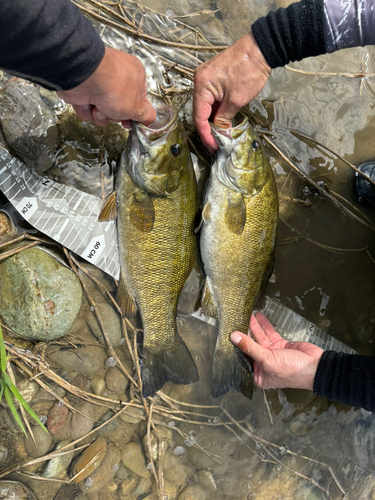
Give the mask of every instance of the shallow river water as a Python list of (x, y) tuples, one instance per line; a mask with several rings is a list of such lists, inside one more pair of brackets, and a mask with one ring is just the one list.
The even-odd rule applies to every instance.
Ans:
[[(305, 175), (329, 190), (331, 196), (356, 215), (359, 209), (369, 220), (368, 225), (359, 222), (341, 210), (292, 169), (269, 144), (265, 146), (276, 178), (280, 202), (280, 221), (273, 278), (262, 294), (276, 299), (359, 353), (375, 356), (375, 311), (373, 306), (375, 285), (375, 233), (375, 211), (359, 201), (354, 188), (355, 176), (353, 170), (335, 154), (356, 165), (375, 159), (375, 133), (375, 50), (370, 47), (351, 50), (307, 60), (273, 72), (265, 88), (249, 107), (258, 128)], [(179, 411), (163, 420), (174, 432), (169, 452), (173, 459), (173, 474), (167, 469), (167, 482), (178, 485), (180, 499), (261, 500), (375, 499), (375, 430), (373, 414), (320, 398), (306, 391), (288, 390), (256, 391), (251, 402), (236, 393), (215, 400), (210, 394), (209, 381), (212, 356), (215, 343), (215, 327), (190, 315), (182, 306), (178, 321), (179, 331), (196, 361), (201, 381), (186, 388), (167, 383), (162, 392), (180, 402)], [(193, 22), (215, 43), (226, 43), (244, 33), (245, 26), (274, 5), (238, 2), (241, 25), (235, 24), (236, 15), (219, 0), (206, 6), (173, 1), (173, 11), (185, 16), (195, 9), (222, 9), (226, 17), (219, 22), (228, 29), (219, 41), (217, 16)], [(99, 150), (84, 153), (83, 145), (74, 169), (55, 167), (50, 172), (52, 179), (83, 189), (77, 180), (85, 163), (88, 176), (84, 183), (94, 182), (100, 185), (100, 169), (92, 158), (99, 157)], [(104, 489), (92, 494), (72, 489), (55, 498), (108, 499), (157, 498), (155, 491), (126, 490), (123, 479), (118, 474)], [(62, 485), (13, 473), (11, 478), (29, 484), (39, 500), (49, 500), (57, 496)], [(129, 441), (122, 422), (106, 439), (121, 448)], [(197, 285), (195, 278), (185, 290), (184, 304), (195, 301)], [(202, 489), (181, 497), (181, 489), (187, 484), (199, 484)], [(79, 149), (79, 139), (69, 130), (64, 136), (74, 148)], [(117, 157), (109, 154), (106, 191), (110, 190), (111, 164)], [(140, 440), (145, 428), (131, 431), (134, 439)], [(160, 11), (167, 6), (165, 1), (153, 6)], [(209, 454), (194, 456), (202, 448)], [(165, 498), (177, 498), (175, 491)], [(16, 451), (8, 456), (18, 457)], [(193, 142), (200, 148), (193, 134)], [(38, 475), (42, 469), (34, 468)]]

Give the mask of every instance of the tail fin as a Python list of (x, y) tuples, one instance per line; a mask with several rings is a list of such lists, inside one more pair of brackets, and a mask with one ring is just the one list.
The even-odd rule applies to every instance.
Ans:
[(253, 392), (253, 373), (251, 360), (242, 353), (237, 347), (233, 346), (233, 351), (226, 351), (216, 350), (214, 356), (212, 368), (211, 383), (211, 389), (212, 393), (215, 398), (221, 396), (231, 389), (235, 389), (251, 400)]
[(177, 384), (187, 384), (197, 382), (199, 379), (198, 370), (188, 349), (181, 337), (177, 335), (174, 342), (165, 349), (159, 350), (148, 347), (143, 347), (141, 359), (141, 364), (142, 392), (144, 397), (150, 396), (162, 388), (167, 381)]

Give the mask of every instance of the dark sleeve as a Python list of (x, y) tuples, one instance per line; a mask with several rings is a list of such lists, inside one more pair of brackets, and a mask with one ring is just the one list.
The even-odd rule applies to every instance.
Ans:
[(90, 23), (70, 0), (0, 0), (0, 67), (18, 76), (22, 76), (47, 87), (59, 90), (70, 90), (86, 80), (98, 67), (104, 55), (105, 48), (103, 42)]
[(375, 357), (340, 353), (333, 351), (325, 351), (322, 356), (315, 377), (313, 390), (315, 394), (353, 406), (363, 408), (369, 411), (375, 411)]
[(252, 25), (251, 29), (255, 39), (261, 50), (267, 62), (271, 68), (281, 67), (292, 61), (298, 61), (307, 57), (320, 55), (326, 53), (326, 38), (324, 4), (323, 0), (304, 0), (292, 4), (285, 9), (281, 8), (274, 12), (270, 12), (264, 17), (260, 18)]

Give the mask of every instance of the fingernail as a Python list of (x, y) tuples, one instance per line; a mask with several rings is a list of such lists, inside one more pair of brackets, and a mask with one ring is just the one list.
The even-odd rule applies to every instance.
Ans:
[(97, 120), (102, 121), (100, 120), (105, 120), (106, 118), (107, 117), (100, 112), (97, 112), (95, 116)]
[(235, 332), (230, 335), (230, 340), (235, 344), (239, 344), (242, 339), (242, 337), (239, 333)]
[(82, 105), (82, 109), (85, 111), (91, 111), (92, 106), (90, 105), (92, 104), (88, 104), (86, 105)]

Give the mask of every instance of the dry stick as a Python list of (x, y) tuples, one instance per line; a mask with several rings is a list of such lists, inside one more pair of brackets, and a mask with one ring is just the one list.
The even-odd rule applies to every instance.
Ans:
[(361, 210), (356, 207), (344, 197), (334, 191), (330, 189), (330, 193), (339, 199), (343, 201), (348, 204), (351, 208), (361, 214), (363, 218), (369, 222), (371, 225), (372, 223), (372, 221), (361, 212)]
[[(104, 291), (115, 307), (121, 318), (123, 331), (125, 340), (134, 365), (135, 365), (135, 357), (130, 342), (128, 335), (126, 326), (122, 311), (119, 305), (105, 286), (98, 280), (93, 276), (91, 276), (89, 272), (71, 255), (72, 260), (79, 269), (85, 274), (100, 288)], [(130, 377), (130, 379), (135, 386), (138, 384)]]
[[(326, 494), (329, 499), (331, 498), (327, 490), (323, 487), (318, 484), (315, 480), (308, 477), (302, 474), (286, 465), (281, 461), (279, 459), (273, 452), (267, 449), (267, 453), (282, 466), (284, 467), (298, 476), (306, 480), (312, 484), (317, 487)], [(249, 437), (256, 442), (256, 441), (262, 441), (256, 437), (254, 434), (250, 433), (247, 429), (242, 426), (230, 415), (228, 411), (221, 407), (221, 409), (234, 424), (244, 433)]]
[[(327, 463), (319, 461), (303, 455), (298, 454), (292, 451), (287, 448), (277, 445), (261, 438), (257, 437), (257, 441), (261, 442), (266, 445), (272, 447), (280, 449), (278, 450), (284, 449), (286, 454), (288, 454), (308, 461), (327, 468), (331, 475), (338, 488), (345, 494), (345, 492), (336, 477), (332, 469)], [(252, 433), (255, 433), (255, 430), (248, 421), (246, 424)]]
[(340, 155), (329, 148), (323, 144), (316, 140), (299, 132), (295, 131), (290, 131), (291, 134), (297, 136), (301, 137), (310, 141), (314, 143), (328, 151), (332, 154), (334, 155), (346, 164), (351, 168), (359, 175), (360, 175), (373, 185), (375, 186), (375, 181), (373, 180), (368, 176), (362, 172), (354, 165)]
[[(40, 463), (55, 457), (60, 455), (59, 454), (79, 442), (85, 439), (94, 433), (95, 433), (114, 419), (118, 417), (127, 407), (121, 409), (111, 417), (100, 425), (89, 432), (83, 436), (73, 441), (62, 447), (58, 450), (53, 451), (42, 457), (33, 460), (29, 462), (25, 462), (20, 464), (16, 464), (7, 468), (0, 472), (0, 478), (13, 472), (20, 470), (25, 467)], [(90, 446), (88, 444), (83, 447)]]
[(362, 247), (364, 248), (349, 249), (333, 247), (320, 243), (315, 240), (311, 238), (307, 235), (303, 235), (302, 233), (292, 226), (284, 219), (280, 216), (280, 220), (288, 227), (293, 231), (297, 233), (299, 235), (296, 237), (291, 237), (291, 239), (295, 239), (299, 237), (303, 237), (309, 242), (334, 253), (351, 252), (355, 252), (366, 251), (370, 257), (373, 262), (375, 263), (375, 262), (369, 254), (367, 247), (368, 246)]
[[(151, 441), (151, 433), (150, 435), (151, 423), (153, 406), (154, 402), (151, 402), (149, 409), (149, 412), (147, 422), (147, 445), (150, 462), (152, 471), (159, 490), (159, 478), (156, 471), (153, 459), (153, 455)], [(159, 462), (159, 466), (160, 468), (160, 464)]]
[(52, 478), (46, 478), (30, 472), (17, 472), (17, 476), (18, 475), (22, 477), (30, 478), (32, 479), (44, 481), (56, 482), (64, 484), (69, 484), (69, 481), (64, 480), (60, 479)]
[(73, 270), (77, 276), (80, 281), (89, 302), (90, 306), (94, 307), (95, 314), (103, 335), (105, 339), (109, 350), (111, 355), (116, 361), (119, 367), (123, 372), (128, 379), (135, 383), (133, 379), (124, 366), (119, 358), (112, 345), (105, 330), (103, 322), (101, 316), (98, 311), (98, 309), (87, 288), (86, 284), (83, 279), (79, 274), (68, 251), (64, 247), (64, 252), (68, 259)]
[(343, 205), (332, 197), (328, 192), (317, 183), (305, 174), (289, 160), (275, 144), (265, 136), (261, 134), (263, 138), (281, 157), (281, 158), (307, 182), (311, 184), (323, 197), (330, 201), (343, 213), (351, 217), (358, 222), (364, 225), (371, 230), (375, 232), (375, 226), (371, 225), (367, 223), (362, 219), (357, 216), (348, 209)]
[(168, 40), (162, 39), (148, 35), (142, 32), (137, 29), (129, 28), (111, 20), (103, 17), (97, 14), (93, 11), (82, 6), (78, 2), (73, 1), (78, 8), (87, 14), (103, 22), (110, 24), (110, 25), (123, 30), (128, 33), (136, 37), (142, 38), (151, 42), (160, 44), (165, 46), (169, 46), (183, 49), (188, 50), (211, 51), (220, 51), (225, 50), (229, 46), (207, 46), (182, 44), (177, 42), (172, 42)]
[(186, 406), (194, 408), (209, 409), (216, 409), (220, 410), (222, 406), (218, 405), (197, 405), (180, 401), (179, 401), (168, 396), (160, 391), (158, 391), (158, 395), (163, 394), (163, 399), (168, 400), (179, 405)]
[(0, 254), (0, 261), (1, 261), (9, 257), (17, 254), (27, 249), (35, 246), (39, 244), (35, 241), (21, 246), (7, 252), (4, 252)]
[(267, 398), (266, 391), (264, 389), (262, 390), (263, 394), (264, 400), (268, 413), (270, 420), (272, 426), (274, 423), (270, 408)]
[(285, 68), (291, 71), (307, 75), (316, 76), (330, 77), (334, 76), (352, 78), (360, 78), (375, 77), (375, 73), (366, 73), (362, 72), (352, 73), (338, 72), (334, 73), (328, 72), (312, 72), (299, 69), (293, 68), (287, 65), (286, 64)]
[(106, 125), (103, 129), (102, 134), (100, 148), (100, 156), (99, 160), (100, 164), (100, 169), (101, 189), (101, 199), (103, 200), (105, 199), (104, 174), (103, 169), (104, 149), (104, 143), (105, 135), (107, 131), (108, 127)]
[[(60, 401), (61, 399), (53, 390), (49, 388), (47, 384), (46, 384), (38, 378), (35, 378), (36, 382), (44, 389), (52, 395), (58, 400), (56, 401)], [(83, 416), (87, 419), (92, 421), (96, 421), (97, 420), (87, 416), (83, 413), (72, 406), (66, 401), (64, 401), (64, 406), (68, 407), (72, 412), (72, 413), (76, 413), (76, 412)], [(23, 370), (30, 376), (32, 376), (32, 372), (29, 370), (24, 366), (17, 360), (13, 361)]]

